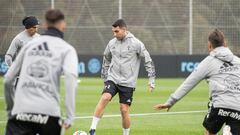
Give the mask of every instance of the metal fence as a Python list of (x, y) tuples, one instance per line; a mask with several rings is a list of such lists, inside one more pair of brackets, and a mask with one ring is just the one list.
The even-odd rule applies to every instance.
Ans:
[(101, 55), (103, 52), (109, 40), (112, 38), (111, 25), (116, 19), (121, 18), (125, 19), (131, 32), (143, 42), (151, 54), (158, 55), (201, 54), (207, 54), (207, 41), (208, 33), (215, 28), (220, 28), (225, 34), (228, 44), (234, 53), (238, 53), (240, 40), (239, 36), (240, 34), (240, 1), (238, 0), (154, 0), (38, 0), (0, 0), (0, 50), (0, 54), (4, 54), (15, 35), (24, 29), (20, 22), (24, 16), (31, 15), (37, 16), (40, 20), (40, 23), (44, 21), (43, 15), (46, 10), (52, 7), (62, 10), (65, 14), (68, 27), (65, 33), (65, 40), (74, 46), (79, 54), (84, 55)]

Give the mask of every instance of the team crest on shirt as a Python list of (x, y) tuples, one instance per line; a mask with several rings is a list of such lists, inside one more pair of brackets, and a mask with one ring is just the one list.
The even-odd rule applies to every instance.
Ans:
[(226, 89), (235, 90), (240, 91), (240, 78), (236, 76), (230, 76), (232, 75), (228, 76), (224, 79), (225, 86), (226, 84)]
[(40, 79), (46, 77), (48, 75), (49, 71), (47, 64), (47, 62), (43, 60), (40, 60), (32, 64), (27, 67), (27, 71), (28, 75), (34, 78)]

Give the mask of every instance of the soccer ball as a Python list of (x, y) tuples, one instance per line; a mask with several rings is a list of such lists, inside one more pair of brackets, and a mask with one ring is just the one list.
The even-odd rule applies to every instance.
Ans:
[(86, 135), (88, 134), (84, 131), (79, 131), (81, 130), (74, 132), (73, 135)]

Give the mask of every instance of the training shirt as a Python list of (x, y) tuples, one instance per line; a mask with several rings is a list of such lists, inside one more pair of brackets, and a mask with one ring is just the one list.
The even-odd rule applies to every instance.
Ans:
[(16, 75), (21, 69), (20, 76), (15, 95), (14, 106), (12, 111), (12, 115), (23, 113), (30, 113), (45, 114), (50, 116), (54, 116), (61, 117), (60, 104), (60, 76), (64, 74), (65, 94), (65, 104), (67, 116), (66, 122), (70, 124), (72, 123), (74, 117), (75, 107), (75, 98), (77, 85), (78, 71), (78, 59), (76, 51), (73, 47), (62, 39), (63, 35), (60, 31), (54, 28), (49, 28), (48, 31), (39, 37), (34, 39), (25, 45), (21, 50), (15, 61), (6, 74), (4, 84), (6, 85), (10, 85)]
[(24, 31), (20, 32), (12, 41), (6, 53), (5, 57), (5, 61), (8, 66), (11, 66), (12, 62), (16, 57), (22, 47), (30, 41), (35, 38), (41, 36), (37, 33), (36, 33), (32, 36), (31, 37), (25, 29)]
[(211, 51), (209, 56), (206, 57), (190, 75), (170, 97), (166, 103), (166, 104), (171, 106), (173, 105), (179, 100), (183, 97), (198, 84), (201, 80), (205, 79), (207, 82), (209, 86), (209, 97), (211, 105), (216, 108), (226, 108), (235, 110), (240, 111), (240, 104), (239, 106), (240, 100), (240, 58), (234, 55), (233, 54), (227, 47), (218, 47)]
[(139, 72), (140, 66), (141, 58), (143, 58), (145, 63), (144, 63), (147, 73), (148, 71), (149, 83), (154, 83), (156, 74), (154, 65), (149, 53), (142, 42), (131, 33), (129, 31), (125, 38), (121, 40), (117, 40), (117, 38), (113, 38), (108, 44), (104, 52), (102, 69), (101, 76), (105, 81), (111, 80), (112, 81), (116, 84), (123, 86), (134, 88), (136, 87), (136, 84)]

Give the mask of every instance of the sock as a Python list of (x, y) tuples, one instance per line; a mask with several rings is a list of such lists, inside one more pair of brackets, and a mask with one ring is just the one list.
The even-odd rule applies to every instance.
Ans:
[(130, 128), (126, 129), (123, 129), (123, 135), (129, 135), (130, 129)]
[(93, 116), (92, 123), (90, 129), (96, 129), (98, 123), (100, 119), (100, 118)]

